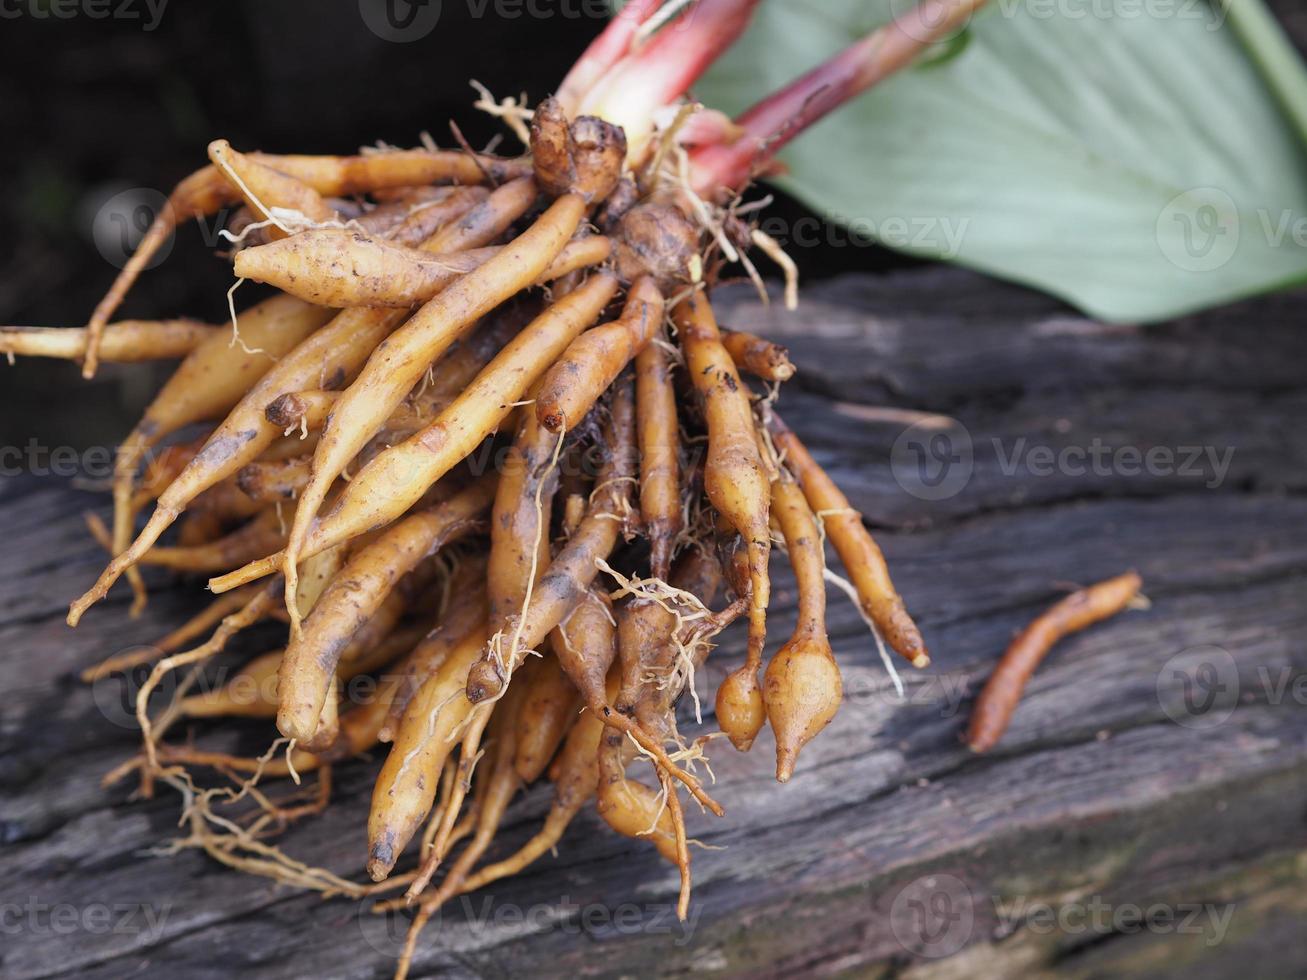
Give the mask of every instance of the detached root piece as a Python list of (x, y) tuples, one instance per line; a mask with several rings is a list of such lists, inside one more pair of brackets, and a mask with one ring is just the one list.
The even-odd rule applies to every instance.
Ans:
[(719, 330), (706, 296), (694, 295), (681, 302), (673, 312), (686, 358), (687, 371), (703, 401), (708, 430), (708, 450), (704, 472), (705, 490), (712, 505), (744, 539), (747, 547), (751, 586), (749, 643), (746, 663), (723, 681), (716, 694), (717, 722), (738, 750), (748, 751), (765, 721), (765, 709), (757, 678), (766, 637), (766, 612), (770, 597), (769, 560), (771, 544), (769, 520), (770, 491), (755, 432), (754, 419), (747, 392), (721, 339)]
[(786, 466), (798, 480), (811, 508), (821, 522), (844, 566), (857, 593), (862, 611), (881, 632), (889, 645), (915, 667), (924, 668), (930, 661), (923, 639), (892, 582), (882, 552), (843, 493), (815, 461), (801, 441), (772, 411), (767, 418), (768, 430)]
[(1141, 577), (1132, 571), (1067, 595), (1027, 626), (1011, 643), (974, 704), (966, 741), (973, 752), (982, 753), (994, 747), (1002, 737), (1019, 702), (1026, 683), (1047, 654), (1060, 639), (1120, 613), (1137, 597), (1142, 587)]
[(786, 476), (772, 484), (772, 510), (780, 525), (798, 588), (798, 623), (792, 636), (770, 660), (765, 674), (764, 695), (768, 718), (775, 733), (777, 745), (777, 780), (786, 783), (793, 773), (799, 751), (833, 719), (842, 699), (842, 680), (826, 631), (825, 561), (820, 531), (800, 488)]

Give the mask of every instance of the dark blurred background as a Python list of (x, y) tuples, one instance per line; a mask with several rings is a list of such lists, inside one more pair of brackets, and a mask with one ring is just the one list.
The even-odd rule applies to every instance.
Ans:
[[(139, 189), (166, 193), (180, 178), (206, 162), (205, 144), (221, 135), (238, 148), (278, 152), (349, 153), (378, 140), (413, 147), (425, 129), (443, 146), (455, 145), (448, 124), (453, 119), (478, 149), (505, 129), (472, 107), (471, 78), (486, 84), (497, 97), (525, 92), (532, 104), (549, 93), (605, 21), (605, 0), (433, 0), (415, 7), (402, 0), (245, 0), (223, 3), (148, 0), (0, 0), (0, 175), (4, 233), (0, 238), (0, 324), (81, 326), (117, 271), (94, 241), (95, 216), (114, 195)], [(34, 437), (48, 445), (112, 445), (131, 426), (166, 365), (106, 365), (95, 382), (83, 382), (71, 364), (25, 359), (16, 368), (0, 367), (0, 445), (21, 445)], [(180, 231), (168, 259), (142, 277), (118, 315), (154, 318), (185, 314), (216, 322), (224, 318), (231, 275), (193, 221)], [(865, 242), (857, 247), (809, 247), (793, 250), (808, 277), (905, 265), (909, 261)], [(807, 214), (795, 201), (779, 200), (773, 212), (791, 221)], [(812, 231), (819, 241), (847, 241), (846, 235)], [(240, 295), (242, 306), (257, 298), (249, 285)], [(514, 154), (519, 145), (507, 134), (501, 147)]]

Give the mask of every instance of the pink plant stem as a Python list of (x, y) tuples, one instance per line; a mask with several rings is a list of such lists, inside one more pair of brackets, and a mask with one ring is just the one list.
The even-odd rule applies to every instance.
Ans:
[(599, 36), (595, 38), (566, 76), (556, 94), (568, 114), (575, 114), (582, 100), (599, 78), (629, 53), (633, 42), (642, 26), (663, 6), (665, 0), (631, 0), (612, 19)]
[(735, 121), (746, 135), (733, 143), (698, 147), (691, 154), (695, 192), (705, 197), (741, 189), (789, 142), (831, 112), (885, 78), (910, 64), (924, 49), (944, 39), (963, 25), (987, 0), (928, 0), (857, 42), (832, 59), (750, 108)]
[(626, 129), (633, 157), (637, 157), (653, 127), (653, 116), (657, 110), (678, 100), (746, 29), (759, 0), (699, 0), (660, 31), (646, 44), (619, 61), (592, 86), (580, 105), (580, 112), (599, 116)]

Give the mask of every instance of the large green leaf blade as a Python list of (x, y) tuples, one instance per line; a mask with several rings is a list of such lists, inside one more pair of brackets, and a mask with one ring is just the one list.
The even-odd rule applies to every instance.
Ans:
[[(911, 254), (948, 259), (1054, 293), (1097, 316), (1113, 320), (1158, 320), (1307, 278), (1307, 158), (1279, 109), (1231, 32), (1209, 6), (1185, 0), (1153, 7), (1172, 16), (1148, 16), (1149, 5), (1120, 4), (1115, 15), (1067, 16), (1057, 10), (1115, 10), (1102, 4), (1057, 4), (1036, 0), (997, 0), (970, 25), (973, 37), (957, 56), (895, 76), (814, 128), (781, 154), (792, 173), (777, 182), (815, 208)], [(761, 4), (752, 29), (703, 82), (695, 94), (709, 104), (734, 114), (890, 18), (892, 0), (786, 0)]]

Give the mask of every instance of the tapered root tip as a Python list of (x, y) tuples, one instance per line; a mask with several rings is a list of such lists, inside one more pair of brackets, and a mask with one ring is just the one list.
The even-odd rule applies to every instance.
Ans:
[(84, 614), (90, 607), (103, 598), (118, 579), (127, 566), (126, 557), (120, 557), (109, 563), (92, 588), (71, 604), (66, 622), (69, 626), (75, 628)]
[(787, 783), (792, 777), (797, 761), (797, 753), (784, 753), (778, 752), (776, 771), (776, 778), (779, 783)]
[(755, 736), (742, 736), (728, 736), (730, 742), (739, 752), (749, 752), (755, 740)]
[(207, 148), (207, 154), (210, 160), (216, 164), (224, 164), (229, 162), (229, 158), (233, 155), (233, 151), (228, 140), (222, 138), (211, 141)]
[(68, 627), (76, 628), (85, 612), (101, 597), (93, 589), (71, 604), (66, 620)]
[(494, 664), (485, 660), (480, 660), (469, 669), (465, 693), (468, 701), (475, 705), (499, 694), (503, 687), (503, 680)]
[(299, 746), (311, 752), (316, 752), (320, 749), (312, 747), (317, 733), (317, 725), (306, 726), (294, 713), (283, 708), (277, 715), (277, 728), (283, 737), (295, 740)]
[(371, 849), (370, 856), (367, 866), (368, 873), (374, 882), (384, 881), (392, 870), (396, 860), (393, 847), (388, 834), (384, 839), (374, 844)]
[(210, 579), (207, 584), (210, 591), (216, 594), (222, 594), (266, 576), (276, 571), (280, 560), (279, 554), (254, 561), (228, 574)]

